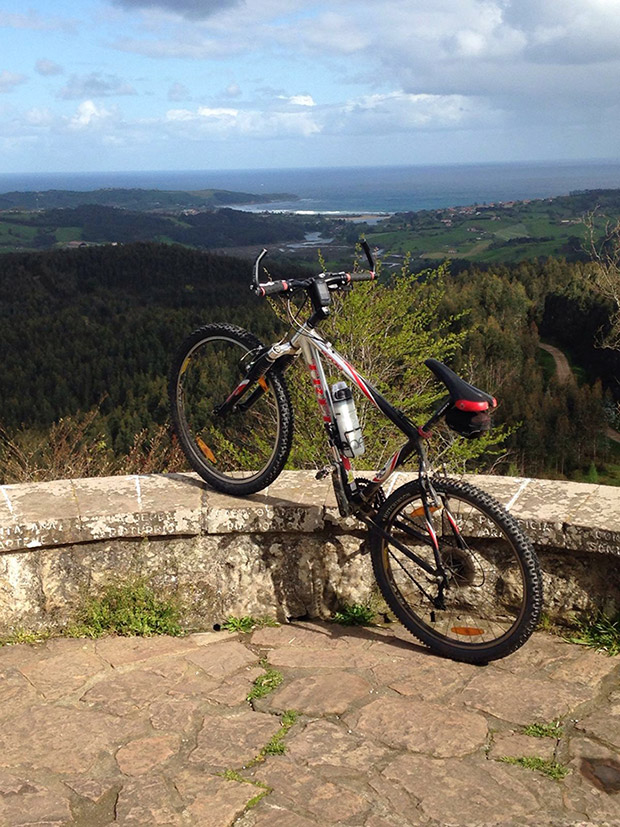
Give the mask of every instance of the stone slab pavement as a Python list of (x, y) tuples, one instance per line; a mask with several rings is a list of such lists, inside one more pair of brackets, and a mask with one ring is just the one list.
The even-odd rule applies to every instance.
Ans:
[[(107, 827), (120, 824), (129, 827), (330, 827), (394, 827), (452, 825), (620, 825), (620, 661), (539, 632), (514, 655), (481, 668), (439, 659), (418, 645), (398, 626), (349, 629), (331, 624), (297, 622), (243, 634), (212, 632), (173, 638), (52, 639), (43, 644), (0, 647), (0, 826), (5, 827)], [(539, 759), (540, 766), (563, 766), (569, 773), (559, 780), (527, 767), (503, 761), (504, 757)], [(268, 695), (249, 703), (247, 697), (256, 679), (265, 675), (275, 684), (278, 673), (283, 679)], [(536, 738), (523, 732), (525, 725), (561, 721), (554, 734)]]

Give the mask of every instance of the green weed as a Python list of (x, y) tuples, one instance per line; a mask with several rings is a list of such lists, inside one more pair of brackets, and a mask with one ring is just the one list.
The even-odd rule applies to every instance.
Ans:
[(233, 616), (229, 616), (226, 621), (222, 624), (222, 629), (233, 632), (249, 633), (255, 629), (266, 627), (274, 627), (279, 625), (273, 618), (265, 617), (255, 618), (251, 616), (245, 616), (239, 617)]
[(20, 627), (10, 634), (0, 638), (0, 646), (20, 644), (28, 644), (32, 645), (38, 643), (43, 642), (53, 635), (49, 630), (41, 630), (37, 631), (29, 630)]
[(281, 727), (274, 735), (261, 751), (260, 755), (263, 757), (267, 755), (283, 755), (286, 751), (284, 739), (290, 729), (298, 719), (299, 713), (294, 710), (288, 710), (283, 713), (281, 720)]
[(282, 673), (265, 665), (266, 670), (265, 674), (259, 676), (254, 680), (252, 688), (247, 697), (248, 701), (264, 697), (268, 694), (276, 689), (283, 681), (283, 677)]
[(583, 618), (577, 621), (575, 633), (565, 638), (569, 642), (593, 648), (610, 656), (620, 655), (620, 611), (613, 618), (602, 612), (597, 613)]
[(262, 782), (248, 779), (241, 775), (238, 771), (232, 769), (228, 769), (217, 775), (219, 775), (227, 780), (242, 783), (246, 783), (259, 789), (258, 793), (248, 801), (245, 807), (246, 811), (255, 806), (261, 800), (272, 791), (272, 788)]
[(66, 629), (67, 636), (96, 638), (106, 634), (115, 634), (123, 636), (179, 635), (184, 634), (179, 622), (180, 608), (177, 601), (169, 595), (158, 593), (139, 579), (119, 585), (107, 585), (98, 596), (85, 596), (78, 611), (75, 624)]
[(347, 626), (364, 626), (373, 625), (375, 616), (375, 611), (367, 605), (354, 603), (349, 605), (345, 603), (341, 606), (340, 610), (335, 613), (332, 619), (334, 623)]
[(560, 721), (557, 720), (547, 724), (543, 723), (535, 723), (528, 725), (523, 728), (523, 734), (531, 737), (542, 738), (548, 737), (558, 739), (562, 737), (563, 733), (563, 727)]
[(217, 774), (219, 775), (227, 780), (232, 781), (243, 783), (252, 783), (247, 779), (242, 776), (238, 771), (231, 769), (226, 769), (226, 770)]
[(561, 780), (567, 776), (570, 771), (568, 767), (553, 761), (533, 756), (514, 757), (510, 756), (505, 756), (498, 759), (502, 762), (520, 766), (532, 770), (537, 771), (555, 780)]

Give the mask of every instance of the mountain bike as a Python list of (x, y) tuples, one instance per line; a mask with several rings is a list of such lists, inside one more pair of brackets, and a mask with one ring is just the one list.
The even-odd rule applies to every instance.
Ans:
[[(331, 475), (339, 511), (344, 516), (354, 515), (369, 528), (368, 545), (376, 581), (389, 609), (412, 634), (438, 654), (469, 663), (485, 663), (505, 656), (522, 646), (537, 625), (543, 604), (540, 568), (531, 544), (515, 521), (491, 496), (466, 482), (431, 473), (426, 445), (434, 425), (444, 418), (451, 430), (472, 439), (488, 431), (496, 400), (432, 357), (424, 363), (446, 387), (447, 395), (422, 427), (393, 405), (317, 332), (318, 325), (329, 315), (332, 293), (375, 278), (375, 263), (367, 242), (362, 242), (370, 270), (321, 274), (300, 279), (260, 281), (264, 249), (255, 261), (251, 288), (257, 296), (288, 297), (291, 326), (284, 338), (266, 346), (249, 331), (227, 323), (208, 324), (193, 332), (180, 347), (171, 369), (169, 387), (173, 428), (191, 467), (214, 489), (228, 494), (248, 496), (263, 489), (275, 480), (287, 462), (293, 439), (293, 412), (285, 374), (293, 362), (301, 356), (309, 370), (330, 451), (330, 464), (317, 472), (317, 479)], [(402, 432), (406, 441), (369, 480), (356, 477), (353, 461), (366, 450), (351, 390), (344, 381), (329, 386), (323, 360), (335, 367), (349, 383)], [(413, 454), (417, 457), (418, 477), (385, 496), (383, 485)], [(301, 295), (310, 314), (291, 311), (290, 297)]]

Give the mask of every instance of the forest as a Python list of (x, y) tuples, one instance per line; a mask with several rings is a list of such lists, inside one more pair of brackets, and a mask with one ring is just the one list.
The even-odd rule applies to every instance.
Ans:
[(227, 208), (212, 210), (198, 210), (169, 215), (153, 211), (137, 211), (93, 204), (85, 204), (80, 206), (23, 212), (6, 211), (0, 214), (0, 250), (48, 249), (74, 242), (86, 245), (143, 241), (156, 241), (181, 244), (198, 248), (213, 248), (240, 245), (258, 245), (304, 240), (306, 232), (321, 228), (324, 222), (318, 217), (303, 217), (290, 214), (259, 214)]
[(38, 191), (19, 191), (0, 193), (0, 210), (44, 210), (58, 208), (76, 208), (85, 204), (93, 204), (110, 207), (141, 211), (181, 210), (193, 208), (201, 209), (235, 205), (244, 205), (284, 200), (295, 200), (296, 196), (284, 193), (255, 194), (224, 190), (210, 189), (191, 191), (157, 190), (130, 188), (106, 188), (89, 191), (54, 190)]
[[(129, 467), (121, 459), (131, 454), (138, 470), (170, 470), (179, 459), (171, 453), (165, 436), (167, 419), (166, 378), (174, 350), (193, 328), (216, 318), (250, 328), (265, 341), (282, 329), (282, 322), (266, 303), (249, 292), (249, 262), (171, 244), (130, 243), (69, 250), (11, 253), (0, 256), (0, 406), (2, 482), (43, 478), (46, 470), (37, 466), (61, 433), (66, 446), (77, 433), (85, 444), (80, 449), (107, 462), (88, 466), (92, 473)], [(500, 402), (496, 418), (498, 443), (470, 460), (467, 467), (506, 473), (620, 484), (619, 445), (605, 435), (610, 424), (618, 426), (615, 411), (619, 397), (620, 353), (596, 346), (612, 310), (593, 289), (584, 262), (547, 259), (512, 265), (457, 265), (434, 272), (411, 273), (406, 261), (399, 273), (383, 272), (381, 283), (343, 298), (342, 321), (333, 340), (356, 361), (356, 348), (374, 344), (370, 318), (386, 318), (381, 302), (395, 295), (401, 310), (393, 336), (416, 344), (415, 359), (438, 355), (469, 380), (493, 393)], [(542, 339), (564, 349), (573, 363), (578, 381), (560, 385), (551, 358), (538, 347)], [(420, 383), (424, 405), (431, 406), (441, 389), (429, 393), (426, 367), (408, 370), (411, 397)], [(274, 278), (298, 275), (295, 264), (274, 258), (268, 267)], [(371, 376), (367, 375), (394, 398), (395, 382)], [(415, 314), (432, 288), (432, 300), (424, 317)], [(303, 462), (303, 445), (294, 455)], [(153, 455), (155, 442), (162, 453)], [(151, 464), (139, 460), (148, 454)]]

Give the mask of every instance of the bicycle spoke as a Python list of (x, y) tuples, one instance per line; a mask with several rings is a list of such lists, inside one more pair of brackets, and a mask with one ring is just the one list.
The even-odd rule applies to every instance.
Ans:
[[(539, 587), (533, 562), (526, 574), (521, 546), (526, 542), (499, 507), (487, 505), (486, 494), (469, 494), (470, 489), (457, 483), (438, 483), (437, 487), (445, 490), (441, 505), (425, 511), (420, 488), (416, 483), (403, 486), (404, 492), (412, 492), (408, 497), (395, 492), (382, 509), (383, 515), (377, 515), (384, 535), (374, 534), (373, 566), (384, 595), (403, 623), (426, 642), (467, 659), (475, 660), (476, 655), (467, 656), (467, 650), (507, 648), (523, 626), (532, 583)], [(413, 562), (417, 556), (431, 565), (434, 557), (431, 531), (436, 538), (442, 570), (437, 577), (427, 574)], [(432, 524), (427, 525), (427, 514)]]

